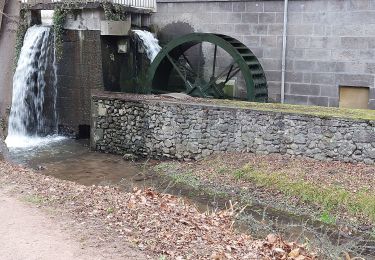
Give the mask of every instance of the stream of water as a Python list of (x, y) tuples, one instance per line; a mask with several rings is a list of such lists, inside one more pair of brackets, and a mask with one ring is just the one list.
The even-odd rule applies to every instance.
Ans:
[(133, 30), (133, 31), (141, 40), (143, 44), (143, 46), (146, 51), (147, 56), (151, 62), (152, 62), (160, 51), (161, 49), (158, 39), (151, 33), (147, 31), (141, 30)]
[(6, 141), (7, 147), (29, 147), (43, 145), (56, 140), (61, 140), (62, 137), (56, 136), (57, 132), (57, 124), (56, 101), (57, 91), (56, 87), (57, 83), (55, 59), (53, 44), (53, 35), (50, 27), (36, 25), (29, 28), (25, 36), (13, 80), (13, 87), (12, 104), (10, 112), (8, 135)]

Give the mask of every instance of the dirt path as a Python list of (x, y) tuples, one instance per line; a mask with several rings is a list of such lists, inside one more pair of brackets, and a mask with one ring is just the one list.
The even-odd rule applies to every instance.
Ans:
[[(21, 260), (25, 259), (32, 260), (52, 259), (57, 260), (62, 259), (66, 260), (89, 259), (108, 259), (106, 255), (108, 252), (104, 253), (102, 249), (86, 248), (74, 238), (70, 236), (63, 223), (59, 223), (59, 220), (32, 205), (9, 196), (0, 190), (0, 235), (1, 239), (0, 254), (0, 259), (5, 260)], [(126, 258), (115, 253), (111, 254), (110, 259), (147, 259), (138, 253), (129, 251)]]

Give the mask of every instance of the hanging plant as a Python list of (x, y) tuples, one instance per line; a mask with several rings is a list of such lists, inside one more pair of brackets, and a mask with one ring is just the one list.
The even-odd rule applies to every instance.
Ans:
[(20, 15), (17, 32), (16, 35), (15, 57), (14, 64), (14, 70), (17, 66), (17, 65), (20, 55), (24, 40), (26, 33), (29, 27), (26, 16), (27, 11), (25, 9), (21, 9), (20, 11)]
[(57, 61), (61, 61), (63, 54), (63, 40), (64, 26), (69, 10), (61, 7), (57, 7), (54, 9), (53, 20), (54, 39), (55, 45), (55, 56)]

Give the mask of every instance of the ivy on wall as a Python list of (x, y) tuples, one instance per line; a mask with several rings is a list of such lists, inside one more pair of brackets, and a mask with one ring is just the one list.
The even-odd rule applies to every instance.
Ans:
[(101, 5), (104, 11), (104, 13), (106, 20), (115, 21), (126, 21), (128, 17), (127, 11), (125, 6), (119, 4), (115, 4), (107, 1), (108, 2), (103, 2)]
[(27, 19), (27, 10), (25, 9), (21, 9), (20, 11), (20, 15), (17, 32), (16, 35), (15, 57), (14, 64), (14, 70), (17, 66), (17, 65), (21, 51), (26, 33), (29, 27), (29, 25)]
[(55, 57), (57, 61), (61, 60), (63, 55), (63, 40), (64, 26), (66, 19), (67, 16), (70, 10), (62, 7), (57, 7), (54, 9), (53, 20), (54, 39), (55, 43)]

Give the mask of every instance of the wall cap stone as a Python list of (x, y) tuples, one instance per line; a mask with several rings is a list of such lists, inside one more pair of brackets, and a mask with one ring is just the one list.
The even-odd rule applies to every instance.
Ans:
[(265, 114), (275, 114), (295, 116), (301, 121), (301, 117), (307, 118), (336, 119), (344, 120), (348, 122), (360, 122), (369, 123), (375, 127), (375, 110), (348, 109), (324, 107), (283, 104), (277, 103), (258, 103), (243, 101), (222, 100), (214, 99), (207, 99), (191, 97), (182, 99), (178, 99), (159, 95), (145, 95), (114, 92), (96, 91), (92, 93), (92, 100), (119, 100), (143, 103), (147, 104), (154, 103), (161, 103), (174, 105), (187, 105), (196, 108), (204, 108), (218, 110), (231, 110), (235, 111), (240, 110), (245, 110), (256, 111)]

